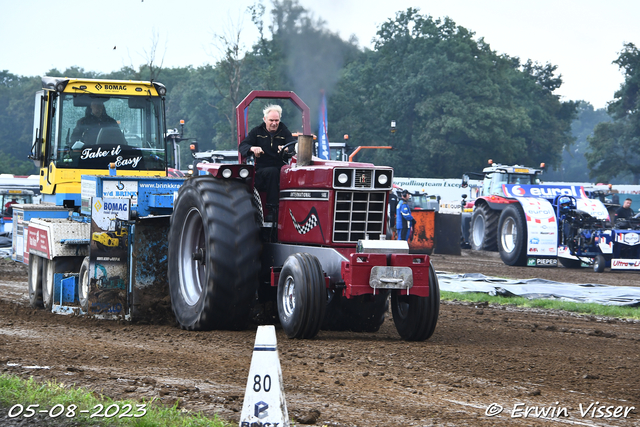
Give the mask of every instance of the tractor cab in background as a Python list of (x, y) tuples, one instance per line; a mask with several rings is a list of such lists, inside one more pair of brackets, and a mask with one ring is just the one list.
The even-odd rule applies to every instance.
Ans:
[(0, 207), (2, 211), (0, 218), (0, 232), (5, 232), (12, 233), (13, 221), (14, 207), (24, 204), (29, 204), (33, 203), (34, 196), (34, 192), (30, 190), (16, 189), (0, 189)]

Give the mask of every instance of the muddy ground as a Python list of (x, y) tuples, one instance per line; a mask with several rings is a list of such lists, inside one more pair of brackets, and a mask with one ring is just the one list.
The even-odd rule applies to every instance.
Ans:
[[(574, 315), (555, 311), (532, 310), (442, 302), (437, 330), (429, 341), (417, 343), (400, 341), (390, 314), (378, 333), (321, 332), (314, 340), (290, 340), (276, 327), (286, 400), (290, 416), (298, 425), (359, 426), (471, 426), (640, 425), (640, 326), (639, 322)], [(0, 371), (40, 380), (55, 379), (66, 384), (76, 384), (118, 399), (156, 399), (168, 405), (179, 401), (181, 407), (238, 422), (255, 339), (255, 328), (242, 332), (186, 332), (172, 324), (133, 324), (52, 314), (29, 308), (25, 267), (0, 260)], [(596, 274), (589, 270), (517, 268), (504, 266), (496, 254), (464, 251), (462, 256), (433, 255), (435, 269), (452, 273), (474, 273), (523, 279), (536, 277), (567, 282), (638, 286), (638, 273), (609, 272)], [(0, 408), (0, 424), (7, 424), (7, 408)], [(546, 411), (547, 419), (535, 418)]]

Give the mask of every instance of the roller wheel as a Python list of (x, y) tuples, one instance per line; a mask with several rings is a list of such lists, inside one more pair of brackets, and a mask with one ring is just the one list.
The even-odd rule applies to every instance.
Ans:
[(78, 295), (81, 308), (85, 312), (89, 312), (89, 303), (90, 281), (90, 261), (89, 257), (85, 257), (82, 262), (79, 274)]
[(598, 254), (594, 259), (593, 268), (595, 273), (600, 273), (604, 272), (606, 265), (606, 261), (605, 257), (601, 254)]
[(238, 181), (217, 179), (210, 176), (201, 176), (187, 180), (180, 189), (171, 220), (169, 235), (168, 271), (172, 308), (178, 323), (182, 328), (190, 330), (204, 330), (217, 329), (238, 330), (246, 328), (250, 317), (250, 310), (257, 291), (261, 247), (255, 209), (252, 202), (253, 196), (246, 185)]
[(296, 253), (287, 258), (282, 268), (279, 279), (277, 296), (278, 316), (283, 329), (289, 338), (295, 338), (308, 339), (316, 336), (322, 324), (327, 303), (327, 295), (322, 267), (319, 261), (315, 256), (304, 253)]
[(499, 233), (498, 244), (498, 248), (501, 258), (506, 265), (515, 266), (522, 266), (526, 265), (527, 249), (527, 229), (524, 214), (517, 204), (511, 204), (504, 209), (501, 214), (498, 227)]
[(486, 204), (480, 204), (473, 212), (471, 221), (470, 244), (472, 249), (474, 250), (497, 251), (497, 237), (498, 221), (499, 217), (498, 212), (494, 211)]
[(54, 279), (56, 263), (54, 260), (43, 259), (43, 281), (42, 292), (43, 302), (45, 309), (49, 310), (53, 307), (54, 291)]
[(30, 306), (34, 308), (39, 308), (43, 307), (42, 283), (43, 281), (43, 259), (36, 255), (30, 255), (29, 258), (28, 283), (29, 298)]
[(391, 303), (393, 318), (396, 328), (401, 338), (407, 341), (424, 341), (431, 337), (435, 329), (439, 315), (440, 295), (438, 280), (433, 265), (430, 264), (429, 271), (429, 297), (421, 297), (414, 295), (399, 295), (398, 291), (392, 292), (391, 297)]

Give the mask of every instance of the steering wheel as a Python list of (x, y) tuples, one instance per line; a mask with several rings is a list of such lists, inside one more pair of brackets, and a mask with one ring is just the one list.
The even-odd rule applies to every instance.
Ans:
[(299, 141), (295, 140), (288, 143), (283, 146), (280, 152), (281, 158), (282, 156), (283, 161), (288, 162), (289, 159), (295, 154), (295, 150), (290, 151), (286, 150), (288, 147), (293, 146)]

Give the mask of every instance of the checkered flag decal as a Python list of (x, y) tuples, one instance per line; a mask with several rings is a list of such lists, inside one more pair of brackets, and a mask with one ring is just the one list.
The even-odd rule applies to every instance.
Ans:
[[(303, 235), (307, 233), (317, 226), (319, 225), (318, 215), (315, 207), (312, 207), (309, 213), (305, 219), (301, 222), (297, 222), (290, 208), (289, 211), (291, 217), (294, 225), (299, 234)], [(324, 239), (323, 232), (320, 225), (320, 230), (323, 241)]]

